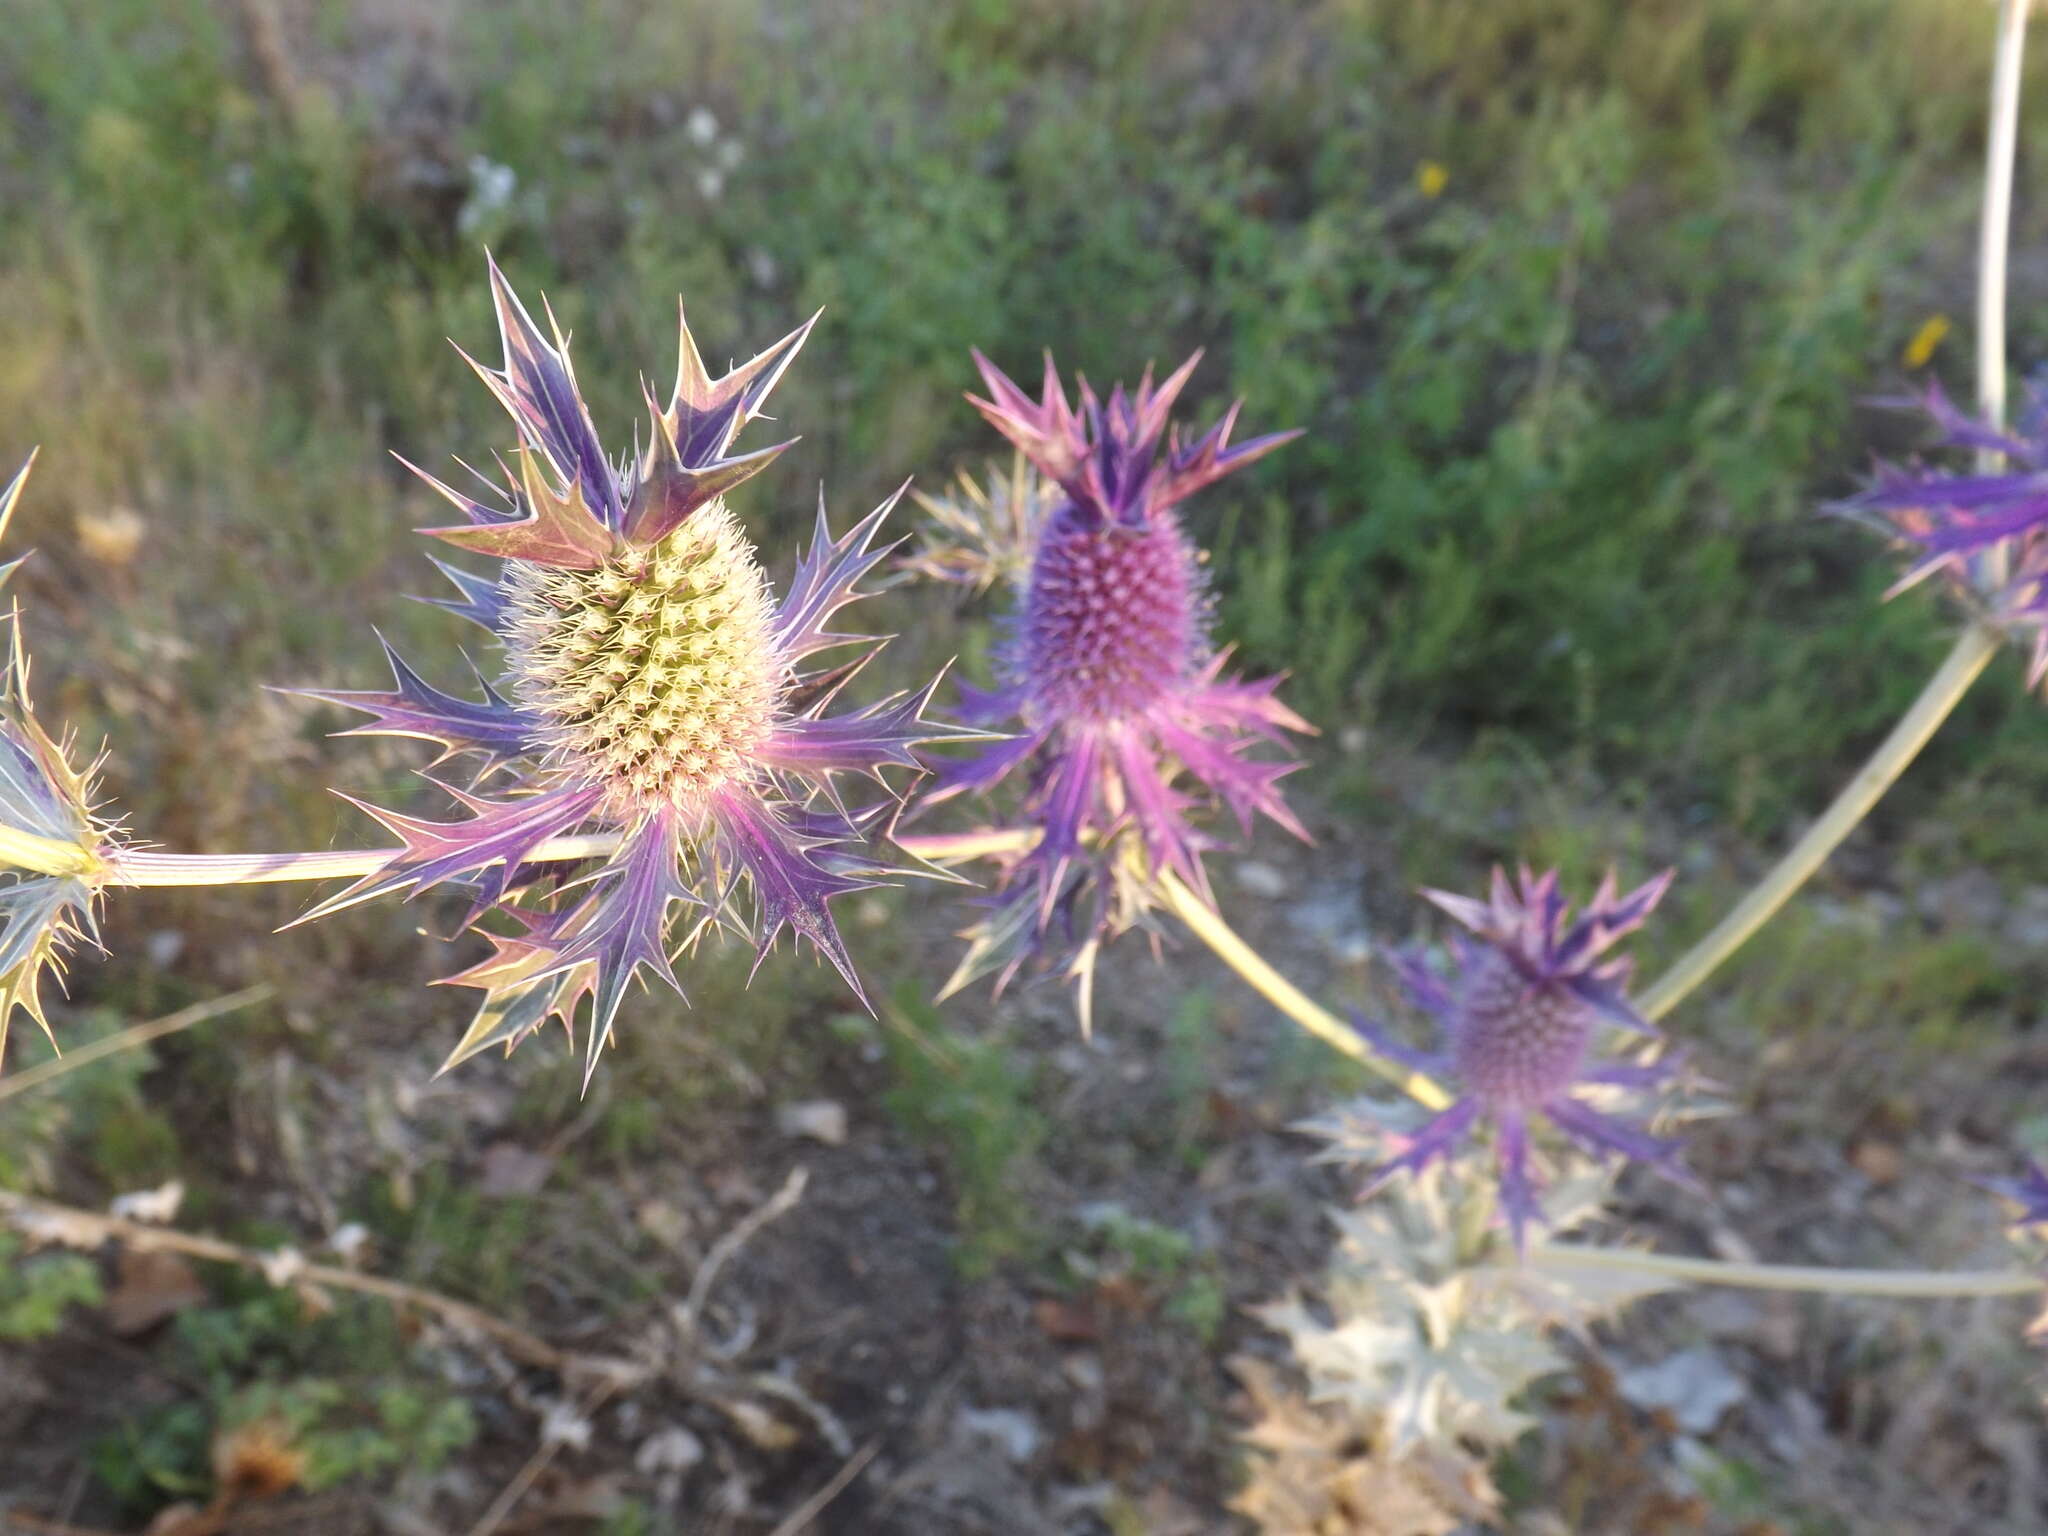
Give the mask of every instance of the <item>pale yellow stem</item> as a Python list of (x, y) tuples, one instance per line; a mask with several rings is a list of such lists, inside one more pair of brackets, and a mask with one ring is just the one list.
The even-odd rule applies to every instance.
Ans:
[(1207, 903), (1170, 871), (1158, 874), (1155, 884), (1165, 907), (1248, 984), (1304, 1030), (1379, 1075), (1413, 1099), (1434, 1111), (1447, 1108), (1452, 1101), (1444, 1089), (1429, 1077), (1379, 1056), (1347, 1023), (1312, 1000), (1265, 961)]
[(1975, 623), (1961, 637), (1905, 715), (1817, 821), (1717, 925), (1636, 1000), (1639, 1010), (1652, 1021), (1666, 1014), (1783, 907), (1858, 824), (1907, 767), (1987, 665), (2001, 641), (1997, 631)]
[[(1986, 419), (1995, 425), (2003, 421), (2006, 393), (2006, 321), (2008, 259), (2024, 41), (2030, 0), (2001, 0), (1988, 117), (1985, 171), (1985, 195), (1980, 224), (1977, 332), (1978, 401)], [(2000, 457), (1994, 454), (1984, 464), (1996, 469)]]
[(1595, 1268), (1661, 1275), (1682, 1282), (1757, 1289), (1906, 1298), (1963, 1298), (2037, 1294), (2045, 1289), (2042, 1276), (2019, 1270), (1962, 1272), (1877, 1270), (1735, 1262), (1667, 1255), (1629, 1249), (1567, 1244), (1540, 1244), (1528, 1250), (1527, 1263), (1554, 1269)]
[(894, 839), (898, 846), (915, 857), (934, 863), (966, 862), (973, 859), (1027, 851), (1037, 843), (1040, 834), (1034, 829), (998, 829), (993, 831), (952, 834), (901, 835)]
[[(245, 854), (178, 854), (132, 849), (117, 849), (110, 859), (113, 883), (133, 887), (189, 887), (301, 882), (364, 876), (378, 872), (407, 852), (398, 848)], [(608, 856), (621, 842), (616, 832), (567, 836), (551, 839), (522, 856), (522, 863), (571, 862)]]
[[(1439, 1110), (1449, 1106), (1451, 1097), (1433, 1079), (1380, 1057), (1341, 1018), (1321, 1007), (1267, 963), (1206, 902), (1170, 871), (1155, 879), (1155, 887), (1165, 907), (1258, 993), (1312, 1035), (1381, 1076), (1426, 1107)], [(898, 835), (894, 840), (908, 854), (935, 862), (961, 862), (974, 858), (1027, 851), (1039, 838), (1036, 829), (1002, 829), (986, 832), (955, 835)]]
[(100, 857), (93, 849), (67, 839), (48, 837), (0, 825), (0, 869), (20, 870), (39, 875), (56, 877), (93, 875), (103, 867)]
[[(2002, 638), (1995, 629), (1979, 622), (1964, 633), (1909, 711), (1827, 811), (1724, 920), (1638, 1000), (1644, 1014), (1653, 1020), (1668, 1012), (1782, 907), (1860, 821), (1909, 764), (1982, 671)], [(1985, 190), (1980, 226), (1977, 296), (1977, 388), (1980, 411), (1994, 427), (2003, 421), (2006, 393), (2006, 318), (2009, 238), (2023, 51), (2029, 0), (2000, 0), (1986, 141)], [(1996, 549), (1981, 557), (1977, 575), (1992, 588), (2004, 581), (2004, 552)], [(2002, 466), (2002, 456), (1987, 450), (1978, 453), (1979, 472), (1992, 473)]]

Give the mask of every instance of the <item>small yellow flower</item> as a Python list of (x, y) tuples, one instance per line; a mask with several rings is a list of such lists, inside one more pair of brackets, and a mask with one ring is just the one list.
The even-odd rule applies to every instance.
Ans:
[(1925, 366), (1953, 326), (1946, 314), (1936, 313), (1925, 320), (1915, 332), (1902, 351), (1902, 362), (1906, 368), (1915, 369)]
[(106, 510), (81, 512), (75, 518), (75, 530), (84, 553), (97, 564), (117, 569), (131, 565), (139, 553), (146, 531), (146, 525), (140, 514), (130, 508), (117, 506)]
[(1449, 180), (1449, 172), (1443, 164), (1434, 160), (1424, 160), (1418, 164), (1415, 174), (1415, 183), (1422, 196), (1434, 200), (1445, 190)]

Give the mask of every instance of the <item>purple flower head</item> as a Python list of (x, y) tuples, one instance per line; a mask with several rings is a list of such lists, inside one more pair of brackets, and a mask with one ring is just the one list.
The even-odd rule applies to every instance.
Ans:
[(1842, 506), (1843, 512), (1869, 517), (1919, 553), (1887, 595), (1893, 595), (1937, 575), (1989, 620), (2014, 633), (2031, 635), (2030, 688), (2048, 678), (2048, 379), (2037, 377), (2026, 385), (2026, 405), (2010, 432), (1971, 418), (1954, 406), (1936, 384), (1919, 403), (1940, 430), (1939, 446), (2002, 455), (2007, 467), (1999, 471), (1956, 474), (1920, 467), (1881, 466), (1874, 485)]
[(1207, 803), (1226, 806), (1246, 832), (1257, 813), (1307, 837), (1279, 794), (1278, 782), (1295, 765), (1254, 754), (1254, 748), (1311, 728), (1274, 697), (1278, 678), (1249, 682), (1223, 674), (1227, 656), (1211, 645), (1211, 607), (1196, 548), (1180, 524), (1177, 507), (1187, 496), (1299, 435), (1281, 432), (1232, 446), (1236, 404), (1209, 430), (1188, 440), (1167, 421), (1200, 353), (1155, 387), (1149, 368), (1133, 393), (1118, 385), (1104, 403), (1083, 380), (1074, 408), (1048, 355), (1041, 399), (1034, 400), (977, 351), (989, 398), (969, 398), (1029, 462), (989, 495), (968, 483), (970, 506), (948, 505), (939, 515), (944, 532), (981, 538), (986, 554), (929, 545), (913, 564), (925, 573), (980, 586), (1005, 574), (1021, 589), (992, 693), (969, 692), (963, 711), (972, 723), (1015, 732), (980, 755), (943, 764), (933, 798), (987, 791), (1020, 770), (1025, 781), (1021, 816), (1039, 835), (1034, 847), (1006, 862), (991, 915), (969, 934), (971, 948), (947, 990), (994, 971), (1000, 987), (1056, 934), (1071, 950), (1068, 973), (1080, 982), (1084, 1021), (1094, 958), (1103, 940), (1143, 919), (1156, 873), (1170, 872), (1207, 897), (1201, 854), (1214, 843), (1192, 814)]
[(1591, 1106), (1577, 1095), (1581, 1087), (1653, 1089), (1674, 1072), (1668, 1064), (1637, 1065), (1589, 1059), (1603, 1024), (1652, 1038), (1658, 1032), (1631, 1006), (1624, 993), (1632, 962), (1606, 953), (1616, 941), (1641, 925), (1669, 887), (1670, 871), (1621, 897), (1611, 873), (1576, 919), (1561, 896), (1555, 870), (1536, 878), (1524, 867), (1515, 883), (1496, 868), (1486, 902), (1432, 890), (1423, 895), (1472, 932), (1452, 938), (1452, 975), (1443, 978), (1415, 952), (1395, 956), (1397, 974), (1409, 999), (1442, 1026), (1444, 1047), (1436, 1053), (1413, 1052), (1376, 1026), (1360, 1023), (1360, 1030), (1382, 1053), (1461, 1086), (1462, 1095), (1410, 1137), (1401, 1153), (1374, 1174), (1363, 1194), (1373, 1193), (1404, 1169), (1418, 1172), (1449, 1155), (1482, 1118), (1495, 1126), (1503, 1208), (1518, 1248), (1538, 1208), (1529, 1160), (1528, 1121), (1539, 1113), (1574, 1143), (1596, 1156), (1617, 1154), (1646, 1162), (1675, 1179), (1688, 1179), (1676, 1161), (1676, 1144)]
[[(486, 999), (448, 1065), (491, 1045), (512, 1046), (555, 1016), (572, 1030), (580, 1001), (590, 997), (585, 1079), (607, 1041), (629, 981), (643, 969), (676, 987), (672, 958), (715, 926), (750, 935), (764, 954), (785, 927), (809, 942), (861, 993), (829, 907), (834, 898), (872, 885), (883, 869), (864, 851), (894, 798), (850, 807), (838, 779), (919, 767), (913, 749), (934, 736), (921, 716), (935, 683), (854, 709), (834, 708), (840, 689), (882, 642), (831, 627), (861, 578), (888, 554), (870, 544), (894, 498), (835, 540), (820, 508), (815, 540), (778, 596), (725, 497), (789, 445), (735, 455), (733, 446), (800, 348), (810, 324), (714, 380), (684, 324), (676, 383), (665, 408), (648, 395), (652, 432), (643, 450), (617, 463), (601, 449), (553, 318), (544, 336), (493, 263), (489, 271), (505, 359), (497, 370), (471, 362), (515, 422), (520, 443), (501, 485), (482, 479), (476, 496), (421, 475), (463, 514), (460, 524), (425, 530), (461, 549), (502, 562), (495, 576), (442, 565), (459, 596), (441, 603), (488, 631), (500, 660), (475, 699), (442, 692), (387, 649), (395, 685), (384, 692), (307, 691), (373, 717), (355, 732), (422, 737), (504, 776), (493, 796), (444, 784), (467, 814), (448, 823), (362, 806), (406, 845), (385, 868), (316, 909), (316, 916), (375, 897), (459, 882), (476, 896), (470, 920), (502, 908), (518, 932), (490, 934), (494, 955), (450, 980), (483, 990)], [(549, 840), (585, 833), (615, 833), (617, 847), (594, 866), (548, 876), (527, 861)], [(819, 669), (817, 653), (859, 645), (854, 660)]]

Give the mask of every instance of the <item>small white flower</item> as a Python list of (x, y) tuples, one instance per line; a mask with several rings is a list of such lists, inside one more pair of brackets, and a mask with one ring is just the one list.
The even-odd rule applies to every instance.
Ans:
[(476, 153), (469, 161), (470, 189), (469, 194), (458, 214), (458, 228), (465, 235), (474, 234), (508, 210), (517, 189), (518, 178), (513, 168)]
[(145, 1223), (162, 1224), (172, 1221), (181, 1205), (186, 1188), (181, 1180), (173, 1179), (157, 1188), (130, 1192), (117, 1196), (109, 1206), (110, 1214), (116, 1217)]
[(581, 1451), (588, 1449), (593, 1433), (593, 1424), (571, 1404), (561, 1401), (552, 1401), (547, 1404), (540, 1430), (542, 1443)]
[(283, 1287), (291, 1284), (303, 1274), (307, 1267), (305, 1257), (295, 1248), (287, 1246), (278, 1249), (262, 1257), (260, 1267), (266, 1281), (274, 1287)]

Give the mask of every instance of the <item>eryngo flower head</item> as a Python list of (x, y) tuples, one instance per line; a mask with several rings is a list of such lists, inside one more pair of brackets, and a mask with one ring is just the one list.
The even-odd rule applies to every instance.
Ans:
[(2031, 636), (2029, 688), (2048, 678), (2048, 376), (2027, 383), (2025, 405), (2010, 431), (1972, 418), (1955, 406), (1936, 384), (1918, 403), (1941, 432), (1936, 446), (2001, 456), (2006, 467), (1960, 474), (1920, 466), (1881, 465), (1873, 485), (1838, 510), (1874, 520), (1918, 554), (1886, 596), (1894, 595), (1937, 575), (1985, 619), (2016, 635)]
[(1197, 551), (1176, 510), (1186, 497), (1298, 435), (1289, 431), (1231, 445), (1238, 406), (1191, 440), (1167, 423), (1200, 354), (1155, 386), (1149, 369), (1133, 392), (1116, 386), (1105, 403), (1082, 381), (1076, 410), (1048, 356), (1037, 401), (976, 352), (988, 398), (969, 398), (1029, 462), (991, 489), (945, 505), (939, 522), (981, 548), (928, 544), (914, 564), (927, 573), (978, 585), (1006, 575), (1019, 590), (994, 692), (967, 694), (968, 721), (1015, 733), (977, 756), (943, 765), (932, 798), (986, 791), (1023, 769), (1023, 818), (1038, 834), (1035, 846), (1007, 863), (994, 911), (979, 927), (948, 991), (992, 970), (1003, 983), (1058, 930), (1072, 945), (1069, 973), (1081, 982), (1085, 1020), (1088, 977), (1101, 941), (1143, 919), (1155, 875), (1170, 872), (1206, 896), (1201, 854), (1214, 842), (1192, 814), (1205, 802), (1222, 802), (1246, 831), (1258, 813), (1305, 837), (1277, 788), (1294, 764), (1255, 755), (1254, 748), (1310, 727), (1275, 698), (1276, 678), (1249, 682), (1225, 674), (1226, 655), (1211, 643), (1211, 607)]
[(1375, 1025), (1359, 1026), (1380, 1051), (1460, 1086), (1462, 1095), (1408, 1138), (1402, 1151), (1373, 1175), (1363, 1193), (1374, 1193), (1402, 1170), (1419, 1171), (1449, 1156), (1481, 1120), (1493, 1123), (1503, 1208), (1518, 1248), (1538, 1207), (1529, 1140), (1529, 1121), (1540, 1115), (1587, 1153), (1636, 1158), (1683, 1182), (1676, 1144), (1585, 1102), (1580, 1089), (1653, 1089), (1672, 1075), (1673, 1067), (1598, 1060), (1593, 1049), (1605, 1026), (1652, 1038), (1657, 1033), (1624, 995), (1632, 962), (1608, 953), (1616, 941), (1640, 926), (1670, 885), (1670, 871), (1622, 896), (1611, 873), (1576, 919), (1561, 894), (1555, 870), (1536, 878), (1525, 867), (1514, 882), (1497, 868), (1485, 902), (1434, 890), (1423, 894), (1471, 932), (1453, 936), (1451, 975), (1441, 975), (1413, 951), (1396, 956), (1396, 973), (1411, 1001), (1434, 1018), (1443, 1030), (1443, 1049), (1431, 1054), (1409, 1050)]
[[(69, 742), (52, 738), (37, 721), (28, 692), (29, 669), (17, 612), (9, 614), (10, 646), (0, 678), (0, 1055), (16, 1008), (23, 1010), (51, 1037), (40, 993), (41, 980), (53, 971), (61, 976), (63, 955), (79, 937), (97, 938), (97, 896), (115, 875), (113, 828), (93, 813), (95, 768), (74, 768)], [(0, 537), (4, 535), (34, 462), (33, 455), (0, 493)], [(0, 587), (12, 577), (25, 556), (0, 564)]]
[[(628, 983), (643, 968), (675, 987), (672, 956), (716, 926), (753, 936), (762, 953), (789, 927), (861, 989), (829, 908), (833, 899), (871, 885), (883, 870), (865, 850), (894, 797), (849, 806), (838, 777), (865, 776), (880, 784), (888, 764), (917, 770), (913, 747), (933, 736), (921, 717), (931, 685), (853, 709), (833, 708), (841, 687), (882, 642), (832, 628), (860, 581), (888, 552), (871, 544), (895, 497), (836, 539), (820, 510), (814, 542), (778, 595), (725, 497), (789, 445), (736, 455), (732, 448), (804, 341), (810, 324), (714, 380), (684, 324), (676, 382), (665, 407), (648, 395), (652, 435), (635, 455), (616, 463), (601, 448), (555, 325), (544, 335), (493, 263), (489, 272), (505, 360), (498, 369), (471, 362), (517, 426), (516, 466), (474, 496), (422, 475), (464, 514), (461, 524), (425, 530), (460, 549), (502, 562), (495, 576), (442, 565), (460, 595), (441, 604), (490, 632), (502, 662), (477, 699), (443, 693), (392, 653), (393, 689), (373, 692), (308, 691), (373, 716), (358, 732), (424, 737), (511, 778), (493, 797), (447, 785), (469, 816), (443, 823), (364, 805), (406, 845), (384, 869), (317, 909), (315, 915), (378, 896), (459, 882), (475, 890), (472, 918), (502, 908), (516, 929), (490, 933), (494, 955), (450, 980), (484, 990), (483, 1008), (448, 1064), (496, 1043), (510, 1047), (555, 1016), (570, 1029), (587, 994), (586, 1077), (607, 1041)], [(617, 849), (577, 878), (541, 881), (527, 862), (550, 839), (586, 832), (616, 833)], [(855, 659), (820, 669), (818, 653), (858, 645)]]

